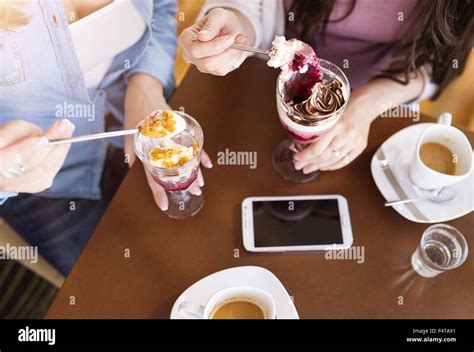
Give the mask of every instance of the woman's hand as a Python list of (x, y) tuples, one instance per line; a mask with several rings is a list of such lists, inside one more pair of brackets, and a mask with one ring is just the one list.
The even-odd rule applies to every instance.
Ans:
[(301, 170), (306, 174), (319, 170), (324, 171), (339, 169), (347, 165), (359, 156), (366, 147), (371, 123), (378, 115), (374, 110), (369, 100), (365, 97), (359, 99), (355, 90), (340, 120), (324, 135), (311, 144), (306, 148), (295, 155), (295, 170)]
[(58, 121), (54, 123), (44, 132), (37, 126), (29, 122), (21, 120), (14, 120), (0, 126), (0, 191), (6, 192), (37, 193), (49, 188), (52, 186), (54, 178), (62, 166), (70, 149), (70, 144), (47, 147), (48, 140), (56, 139), (69, 138), (72, 136), (75, 126), (67, 120)]
[[(132, 129), (145, 118), (154, 110), (173, 110), (167, 103), (163, 95), (163, 90), (160, 82), (148, 75), (139, 73), (134, 75), (130, 79), (126, 94), (125, 105), (125, 129)], [(158, 184), (153, 179), (149, 171), (144, 167), (148, 183), (153, 195), (156, 205), (163, 211), (168, 210), (168, 200), (165, 190)], [(133, 137), (127, 136), (125, 139), (125, 149), (126, 159), (130, 167), (136, 160), (133, 144)], [(188, 190), (191, 194), (198, 195), (202, 193), (201, 189), (204, 185), (204, 179), (201, 170), (199, 170), (197, 179), (191, 185)], [(201, 164), (207, 168), (212, 168), (212, 163), (208, 155), (202, 150), (201, 157)]]
[(238, 44), (250, 45), (253, 41), (254, 34), (249, 21), (241, 14), (237, 11), (220, 8), (217, 8), (212, 10), (205, 16), (192, 26), (184, 30), (179, 37), (179, 42), (183, 49), (183, 58), (189, 63), (193, 64), (202, 72), (222, 76), (234, 70), (240, 66), (249, 54), (248, 53), (229, 48), (234, 42)]

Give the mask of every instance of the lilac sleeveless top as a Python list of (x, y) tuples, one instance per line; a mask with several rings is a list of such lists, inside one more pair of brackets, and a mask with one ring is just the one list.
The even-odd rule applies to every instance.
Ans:
[[(388, 67), (396, 53), (399, 42), (409, 31), (416, 18), (415, 8), (417, 0), (395, 0), (389, 1), (357, 0), (354, 8), (350, 15), (341, 21), (328, 23), (326, 35), (324, 44), (319, 34), (315, 36), (308, 44), (312, 45), (318, 57), (331, 61), (343, 69), (349, 79), (352, 88), (357, 88)], [(350, 8), (351, 0), (337, 0), (329, 20), (339, 19), (344, 16)], [(288, 20), (285, 34), (287, 38), (299, 38), (300, 28)], [(287, 14), (294, 0), (284, 0), (285, 7)]]

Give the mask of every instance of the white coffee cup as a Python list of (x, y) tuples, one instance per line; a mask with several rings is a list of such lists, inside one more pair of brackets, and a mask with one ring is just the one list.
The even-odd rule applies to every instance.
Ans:
[[(413, 160), (410, 167), (410, 177), (413, 183), (421, 189), (430, 190), (440, 189), (447, 186), (454, 184), (468, 177), (473, 168), (473, 154), (471, 145), (465, 134), (451, 125), (452, 116), (448, 113), (444, 113), (438, 119), (438, 123), (430, 126), (424, 130), (419, 138), (415, 151)], [(441, 144), (449, 149), (453, 154), (459, 164), (459, 174), (455, 175), (444, 174), (434, 170), (425, 165), (420, 158), (420, 147), (424, 144), (429, 142)]]
[(237, 286), (223, 289), (213, 294), (204, 306), (190, 301), (185, 301), (180, 304), (178, 310), (181, 315), (187, 318), (196, 319), (209, 319), (215, 308), (226, 302), (240, 299), (249, 301), (255, 304), (262, 309), (265, 319), (276, 319), (276, 312), (275, 303), (271, 295), (262, 289), (246, 286)]

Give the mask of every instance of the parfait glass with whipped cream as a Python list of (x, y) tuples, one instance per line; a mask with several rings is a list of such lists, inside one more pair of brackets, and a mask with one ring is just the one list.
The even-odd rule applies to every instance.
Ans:
[(155, 182), (162, 186), (167, 194), (169, 202), (168, 210), (164, 214), (174, 219), (184, 219), (196, 215), (202, 208), (204, 204), (204, 198), (202, 194), (198, 196), (191, 194), (188, 190), (189, 186), (196, 180), (200, 164), (200, 157), (204, 140), (202, 129), (196, 120), (189, 115), (179, 111), (170, 111), (158, 110), (153, 112), (137, 126), (140, 132), (134, 135), (134, 147), (137, 155), (151, 175)]
[(282, 37), (276, 37), (273, 44), (268, 65), (272, 67), (280, 67), (282, 71), (277, 79), (276, 92), (277, 107), (280, 123), (290, 137), (279, 144), (273, 152), (273, 165), (278, 174), (284, 179), (292, 182), (301, 183), (311, 181), (319, 175), (319, 171), (307, 174), (294, 168), (294, 155), (305, 148), (327, 132), (341, 117), (349, 99), (350, 93), (350, 86), (347, 78), (341, 69), (331, 62), (317, 58), (312, 48), (303, 42), (293, 39), (287, 41)]

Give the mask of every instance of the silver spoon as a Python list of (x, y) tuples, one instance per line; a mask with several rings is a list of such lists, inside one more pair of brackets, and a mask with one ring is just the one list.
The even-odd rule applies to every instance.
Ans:
[[(266, 50), (249, 46), (233, 43), (230, 47), (230, 48), (243, 51), (250, 52), (263, 55), (269, 56), (269, 50)], [(194, 34), (191, 38), (192, 43), (193, 42), (197, 42), (198, 38), (197, 34)]]
[[(269, 56), (269, 50), (266, 50), (249, 46), (245, 45), (237, 44), (235, 43), (231, 45), (230, 48), (243, 51), (250, 52), (263, 55)], [(195, 34), (191, 37), (191, 41), (194, 42), (198, 41), (198, 39), (197, 34)]]
[(446, 202), (451, 200), (455, 197), (455, 193), (452, 188), (446, 187), (441, 188), (441, 189), (434, 191), (429, 195), (421, 197), (407, 199), (395, 201), (387, 202), (385, 204), (386, 207), (415, 202), (422, 200), (429, 200), (433, 202), (438, 203)]
[(132, 135), (138, 132), (138, 129), (130, 129), (132, 130), (127, 130), (107, 132), (80, 136), (65, 139), (51, 140), (46, 146), (51, 146), (63, 144), (74, 143), (88, 141), (115, 137), (119, 136)]
[(237, 44), (232, 44), (231, 47), (233, 49), (250, 52), (263, 55), (269, 56), (269, 50), (265, 50), (258, 48), (253, 47), (245, 45)]

